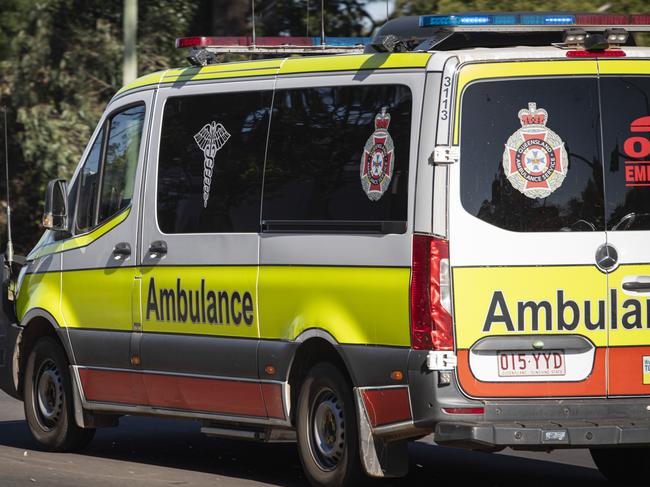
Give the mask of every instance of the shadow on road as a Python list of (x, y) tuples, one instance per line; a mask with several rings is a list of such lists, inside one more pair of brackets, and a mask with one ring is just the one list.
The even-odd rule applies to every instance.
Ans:
[[(153, 418), (124, 417), (117, 428), (99, 430), (94, 440), (75, 463), (83, 467), (83, 457), (101, 458), (213, 474), (224, 477), (244, 479), (281, 486), (306, 486), (295, 446), (279, 444), (271, 445), (209, 438), (199, 434), (199, 424), (194, 422), (165, 420)], [(445, 448), (420, 442), (409, 445), (412, 462), (409, 476), (404, 479), (373, 482), (376, 486), (413, 486), (457, 484), (474, 484), (481, 487), (500, 486), (541, 486), (546, 487), (607, 485), (596, 469), (533, 459)], [(24, 421), (0, 422), (0, 445), (27, 450), (38, 449)]]

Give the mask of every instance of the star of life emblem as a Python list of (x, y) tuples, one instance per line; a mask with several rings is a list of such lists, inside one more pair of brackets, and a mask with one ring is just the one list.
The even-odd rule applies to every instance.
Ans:
[(502, 161), (504, 171), (509, 181), (513, 187), (531, 199), (547, 197), (562, 185), (569, 167), (568, 157), (564, 143), (560, 137), (546, 126), (548, 119), (548, 112), (542, 108), (537, 108), (536, 102), (530, 102), (527, 109), (519, 110), (518, 115), (522, 127), (512, 134), (506, 143)]
[(230, 135), (221, 123), (213, 121), (203, 126), (203, 127), (198, 133), (194, 135), (194, 139), (197, 144), (204, 154), (203, 200), (205, 209), (207, 206), (210, 194), (210, 190), (216, 153), (223, 147), (230, 137)]
[(380, 113), (375, 116), (375, 132), (367, 139), (361, 159), (360, 170), (360, 177), (363, 190), (371, 201), (375, 201), (379, 200), (388, 188), (392, 177), (395, 160), (394, 153), (394, 143), (388, 131), (388, 127), (391, 119), (386, 107), (383, 107)]

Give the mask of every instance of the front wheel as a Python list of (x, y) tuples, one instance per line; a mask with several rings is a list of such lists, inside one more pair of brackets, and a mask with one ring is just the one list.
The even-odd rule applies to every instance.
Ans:
[(364, 477), (360, 462), (356, 409), (351, 388), (339, 369), (332, 364), (323, 362), (316, 365), (310, 370), (302, 384), (298, 400), (296, 426), (297, 430), (299, 455), (306, 477), (313, 486), (338, 487), (359, 484)]
[(650, 465), (647, 460), (650, 456), (650, 448), (645, 447), (637, 448), (624, 447), (622, 448), (604, 448), (600, 449), (594, 448), (590, 449), (591, 456), (599, 470), (609, 481), (613, 482), (631, 484), (646, 484), (650, 476)]
[(77, 451), (86, 446), (93, 439), (95, 429), (83, 429), (78, 427), (74, 419), (74, 411), (71, 378), (68, 371), (68, 362), (64, 352), (59, 344), (53, 339), (49, 337), (44, 337), (37, 342), (28, 358), (25, 376), (24, 395), (24, 404), (25, 416), (31, 432), (34, 438), (44, 449), (52, 451)]

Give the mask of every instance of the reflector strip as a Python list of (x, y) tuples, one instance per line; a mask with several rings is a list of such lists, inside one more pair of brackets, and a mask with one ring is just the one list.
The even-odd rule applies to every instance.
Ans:
[(442, 411), (447, 414), (484, 414), (486, 410), (482, 407), (455, 407), (453, 408), (441, 408)]

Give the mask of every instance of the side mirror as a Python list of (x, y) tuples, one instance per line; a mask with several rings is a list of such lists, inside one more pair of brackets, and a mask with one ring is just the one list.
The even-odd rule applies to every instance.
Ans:
[(42, 223), (44, 228), (56, 231), (67, 231), (67, 189), (66, 181), (62, 179), (56, 179), (49, 182), (46, 190), (45, 207)]

